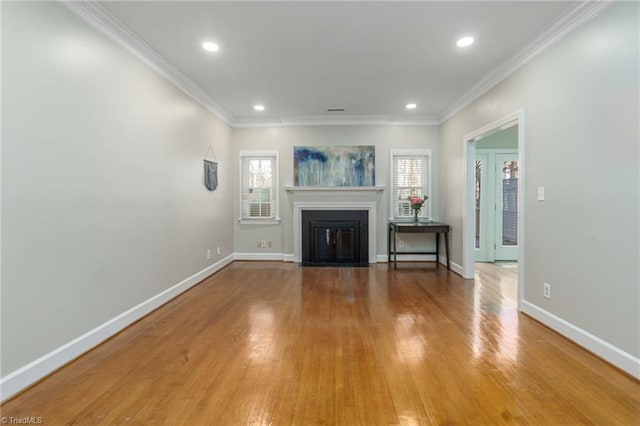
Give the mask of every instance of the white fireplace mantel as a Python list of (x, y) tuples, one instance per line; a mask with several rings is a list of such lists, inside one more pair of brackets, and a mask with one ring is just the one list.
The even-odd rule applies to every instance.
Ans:
[(294, 186), (285, 186), (284, 189), (288, 192), (355, 192), (379, 192), (384, 191), (385, 187), (383, 186), (347, 186), (325, 187), (316, 187)]
[(377, 217), (376, 213), (377, 207), (376, 202), (365, 202), (347, 201), (343, 202), (333, 201), (297, 201), (293, 203), (293, 235), (294, 257), (294, 262), (301, 262), (302, 258), (301, 249), (302, 244), (301, 221), (303, 210), (364, 210), (368, 212), (368, 241), (369, 263), (375, 263), (377, 250), (376, 244), (377, 240)]

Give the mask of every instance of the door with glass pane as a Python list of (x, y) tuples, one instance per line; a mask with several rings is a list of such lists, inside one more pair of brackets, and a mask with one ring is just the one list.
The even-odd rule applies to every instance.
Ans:
[(475, 173), (475, 192), (474, 196), (475, 210), (475, 260), (481, 262), (493, 262), (493, 247), (494, 241), (493, 230), (494, 224), (493, 199), (494, 197), (493, 173), (491, 169), (492, 162), (490, 156), (486, 154), (476, 154)]
[(495, 260), (517, 260), (518, 234), (518, 189), (519, 173), (518, 154), (496, 154), (496, 195), (495, 234), (496, 238), (495, 243)]

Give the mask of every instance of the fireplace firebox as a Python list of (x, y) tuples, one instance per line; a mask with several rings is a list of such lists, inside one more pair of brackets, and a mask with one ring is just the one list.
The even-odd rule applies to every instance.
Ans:
[(364, 210), (303, 210), (301, 219), (302, 243), (302, 266), (368, 266), (368, 212)]

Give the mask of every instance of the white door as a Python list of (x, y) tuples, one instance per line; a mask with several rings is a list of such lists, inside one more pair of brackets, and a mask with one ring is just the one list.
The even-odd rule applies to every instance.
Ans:
[(518, 154), (496, 154), (496, 188), (495, 241), (495, 260), (517, 260), (518, 234), (518, 187), (519, 173)]
[(475, 183), (475, 260), (481, 262), (493, 262), (494, 258), (494, 225), (495, 221), (493, 207), (495, 186), (493, 182), (493, 162), (492, 155), (484, 154), (476, 154)]

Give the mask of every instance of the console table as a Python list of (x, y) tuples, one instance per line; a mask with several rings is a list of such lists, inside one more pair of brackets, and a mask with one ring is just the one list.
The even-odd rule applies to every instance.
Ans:
[[(450, 268), (449, 252), (448, 239), (449, 225), (437, 222), (420, 222), (416, 223), (412, 222), (394, 221), (390, 221), (388, 227), (388, 261), (391, 262), (391, 258), (393, 254), (394, 269), (397, 269), (397, 254), (435, 254), (438, 263), (440, 233), (444, 233), (446, 265), (449, 270)], [(397, 252), (397, 233), (436, 233), (436, 252)]]

